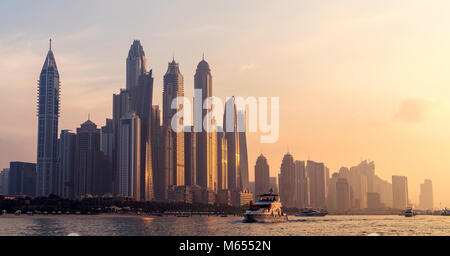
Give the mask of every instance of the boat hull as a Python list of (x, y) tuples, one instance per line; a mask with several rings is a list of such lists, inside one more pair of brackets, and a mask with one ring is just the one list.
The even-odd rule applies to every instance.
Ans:
[(247, 223), (271, 223), (286, 222), (288, 219), (287, 215), (280, 216), (276, 215), (264, 215), (258, 214), (260, 215), (252, 214), (244, 214), (244, 222)]

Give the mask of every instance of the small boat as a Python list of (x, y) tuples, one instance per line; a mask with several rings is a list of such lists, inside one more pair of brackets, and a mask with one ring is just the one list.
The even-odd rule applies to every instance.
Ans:
[(244, 222), (249, 223), (256, 222), (267, 223), (282, 222), (286, 222), (288, 219), (287, 215), (281, 209), (282, 205), (277, 194), (273, 194), (271, 191), (267, 194), (258, 195), (260, 199), (255, 203), (250, 202), (250, 209), (244, 213)]
[(322, 217), (328, 214), (328, 212), (323, 210), (317, 210), (310, 208), (303, 208), (300, 213), (299, 213), (295, 216), (304, 217)]
[(27, 215), (32, 216), (33, 214), (33, 212), (32, 211), (28, 211), (27, 214)]
[(14, 214), (17, 216), (20, 216), (21, 214), (21, 210), (17, 210)]
[(442, 209), (441, 215), (444, 216), (450, 216), (450, 209), (449, 211), (446, 207), (443, 211)]
[(181, 214), (177, 214), (176, 217), (190, 217), (191, 215), (187, 213), (179, 213)]
[(221, 214), (220, 217), (228, 217), (228, 215), (226, 214)]
[(2, 210), (2, 214), (4, 215), (8, 213), (7, 212), (6, 210)]
[(68, 211), (64, 214), (69, 215), (70, 215), (70, 212)]
[(405, 211), (403, 211), (402, 215), (406, 217), (414, 217), (416, 215), (415, 211), (411, 208), (406, 209)]

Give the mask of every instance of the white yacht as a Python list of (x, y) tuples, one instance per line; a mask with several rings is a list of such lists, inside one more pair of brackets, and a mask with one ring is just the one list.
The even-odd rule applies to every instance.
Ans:
[(277, 194), (270, 193), (266, 194), (259, 195), (259, 200), (255, 203), (250, 202), (250, 209), (244, 213), (244, 222), (286, 222), (288, 219), (287, 215), (281, 209), (282, 205)]
[(446, 207), (443, 211), (442, 209), (441, 215), (444, 216), (450, 216), (450, 209), (449, 211)]
[(317, 210), (310, 208), (303, 208), (300, 213), (299, 213), (295, 216), (304, 217), (322, 217), (328, 214), (328, 212), (324, 210)]

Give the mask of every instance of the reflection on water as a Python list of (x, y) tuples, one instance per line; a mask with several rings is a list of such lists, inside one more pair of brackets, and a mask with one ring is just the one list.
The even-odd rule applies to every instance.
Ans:
[(0, 236), (14, 235), (53, 236), (64, 236), (78, 234), (84, 236), (104, 235), (109, 236), (124, 236), (135, 235), (139, 236), (178, 235), (233, 235), (256, 236), (266, 235), (271, 236), (313, 236), (346, 235), (358, 236), (375, 235), (450, 235), (450, 217), (438, 216), (418, 216), (414, 218), (407, 218), (400, 216), (329, 216), (316, 218), (312, 217), (289, 217), (289, 221), (285, 223), (243, 223), (241, 217), (196, 216), (186, 218), (168, 217), (138, 216), (107, 215), (91, 216), (18, 216), (9, 215), (0, 217)]

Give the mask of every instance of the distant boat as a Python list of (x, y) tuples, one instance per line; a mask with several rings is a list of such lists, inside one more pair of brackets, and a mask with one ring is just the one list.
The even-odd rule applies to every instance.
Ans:
[(190, 214), (186, 213), (179, 213), (181, 214), (177, 214), (176, 217), (190, 217)]
[(14, 214), (18, 216), (21, 215), (21, 210), (17, 210)]
[(408, 217), (414, 217), (416, 215), (415, 211), (411, 208), (407, 208), (409, 209), (404, 210), (402, 213), (403, 216)]
[(295, 216), (302, 217), (322, 217), (328, 214), (328, 212), (323, 210), (317, 210), (310, 208), (303, 208), (300, 213), (299, 213)]
[(449, 211), (446, 207), (443, 211), (442, 209), (441, 215), (444, 216), (450, 216), (450, 209)]
[(221, 214), (220, 217), (228, 217), (228, 215), (226, 214)]

